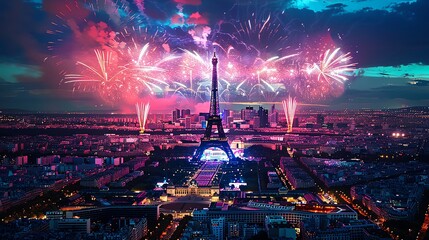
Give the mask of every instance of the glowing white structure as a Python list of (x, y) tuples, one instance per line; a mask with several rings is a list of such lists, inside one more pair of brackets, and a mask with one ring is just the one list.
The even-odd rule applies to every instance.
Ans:
[(286, 119), (287, 123), (287, 132), (292, 132), (293, 123), (295, 115), (296, 108), (297, 106), (297, 102), (295, 98), (291, 98), (290, 95), (287, 100), (283, 100), (282, 103)]
[(143, 134), (145, 130), (145, 127), (149, 111), (150, 107), (150, 105), (149, 103), (143, 104), (141, 101), (140, 103), (136, 103), (136, 108), (138, 119), (139, 124), (140, 128), (140, 134)]

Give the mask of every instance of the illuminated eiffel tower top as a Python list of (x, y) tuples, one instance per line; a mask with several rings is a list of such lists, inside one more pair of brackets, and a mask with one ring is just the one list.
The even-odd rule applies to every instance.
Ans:
[(216, 56), (216, 55), (215, 51), (214, 54), (212, 58), (212, 63), (213, 67), (212, 72), (212, 88), (210, 104), (210, 110), (209, 112), (210, 116), (218, 116), (220, 115), (219, 108), (219, 98), (218, 89), (217, 70), (217, 66), (218, 60)]

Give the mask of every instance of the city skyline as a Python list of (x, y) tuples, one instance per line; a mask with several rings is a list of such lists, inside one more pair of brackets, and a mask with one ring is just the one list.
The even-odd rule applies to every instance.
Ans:
[[(178, 103), (181, 108), (194, 107), (196, 112), (199, 105), (204, 107), (209, 101), (201, 92), (192, 93), (201, 79), (208, 80), (206, 76), (189, 83), (182, 81), (186, 88), (179, 89), (180, 85), (166, 87), (163, 83), (155, 83), (162, 87), (164, 95), (160, 97), (153, 83), (141, 83), (153, 88), (153, 94), (139, 93), (138, 98), (118, 105), (114, 97), (106, 101), (105, 96), (100, 97), (90, 91), (81, 91), (64, 81), (65, 74), (73, 73), (75, 62), (66, 60), (83, 50), (102, 49), (108, 38), (88, 40), (90, 27), (84, 26), (77, 21), (80, 16), (97, 15), (87, 17), (95, 24), (106, 22), (107, 28), (117, 33), (133, 26), (151, 29), (159, 29), (164, 50), (175, 51), (185, 48), (196, 51), (204, 58), (204, 52), (211, 52), (213, 45), (219, 49), (230, 44), (222, 34), (228, 33), (227, 25), (218, 25), (222, 22), (256, 20), (269, 23), (265, 27), (282, 26), (277, 36), (283, 42), (275, 42), (271, 51), (261, 51), (260, 46), (264, 46), (264, 42), (245, 43), (261, 57), (266, 59), (283, 46), (290, 49), (282, 54), (291, 55), (291, 61), (297, 61), (307, 47), (317, 49), (314, 43), (318, 41), (332, 49), (337, 47), (351, 53), (352, 61), (356, 64), (354, 74), (343, 86), (324, 92), (322, 97), (313, 95), (319, 86), (310, 85), (311, 91), (305, 91), (306, 86), (293, 79), (299, 85), (291, 85), (287, 82), (277, 87), (275, 80), (270, 80), (269, 85), (261, 81), (265, 93), (258, 95), (250, 79), (240, 85), (242, 76), (234, 77), (232, 83), (234, 91), (229, 90), (229, 103), (247, 101), (258, 102), (280, 102), (290, 93), (301, 103), (322, 103), (327, 105), (327, 109), (348, 109), (371, 108), (385, 109), (428, 105), (427, 62), (427, 38), (424, 23), (428, 16), (423, 10), (427, 5), (427, 1), (391, 1), (381, 4), (366, 2), (345, 2), (329, 5), (316, 1), (261, 1), (250, 4), (246, 1), (222, 1), (215, 4), (208, 1), (143, 1), (141, 6), (132, 1), (109, 1), (105, 4), (91, 5), (91, 1), (81, 1), (82, 5), (72, 9), (62, 23), (54, 14), (62, 13), (69, 1), (48, 1), (22, 1), (4, 2), (2, 9), (6, 18), (20, 20), (9, 23), (2, 21), (4, 31), (9, 33), (1, 40), (0, 63), (0, 77), (2, 88), (1, 109), (14, 109), (51, 112), (81, 111), (85, 112), (112, 111), (118, 113), (130, 113), (137, 101), (149, 99), (160, 104), (151, 104), (154, 112), (168, 112)], [(73, 29), (72, 21), (76, 23), (84, 39), (79, 39)], [(227, 56), (219, 56), (220, 65), (228, 68)], [(166, 94), (175, 87), (179, 93), (172, 96)], [(190, 73), (193, 78), (202, 70), (197, 68)], [(243, 88), (249, 96), (245, 98), (239, 97)], [(52, 23), (65, 25), (62, 29), (54, 28)], [(283, 99), (275, 99), (272, 94), (282, 94)], [(225, 77), (228, 73), (221, 69), (219, 75)], [(84, 40), (81, 47), (74, 46)], [(178, 59), (171, 59), (173, 66)], [(320, 49), (317, 54), (323, 54), (324, 50)], [(249, 56), (255, 54), (249, 50)], [(155, 62), (160, 60), (148, 59)]]

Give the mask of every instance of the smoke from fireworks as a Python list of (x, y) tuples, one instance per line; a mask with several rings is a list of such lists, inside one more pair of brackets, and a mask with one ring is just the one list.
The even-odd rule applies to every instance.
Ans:
[(125, 27), (123, 31), (117, 34), (113, 45), (106, 51), (95, 50), (98, 66), (89, 63), (93, 61), (93, 57), (85, 58), (81, 56), (77, 63), (76, 73), (71, 73), (65, 74), (64, 83), (72, 83), (74, 86), (74, 90), (89, 91), (97, 92), (100, 97), (104, 100), (111, 103), (120, 100), (127, 103), (135, 102), (138, 98), (154, 95), (164, 95), (164, 91), (169, 88), (168, 76), (170, 68), (169, 64), (179, 57), (169, 53), (164, 39), (156, 33), (149, 33), (147, 29), (133, 28), (129, 30)]
[[(243, 21), (231, 20), (221, 21), (217, 28), (201, 25), (172, 31), (169, 27), (142, 25), (143, 17), (139, 17), (132, 9), (140, 11), (144, 8), (131, 8), (133, 2), (118, 0), (100, 1), (80, 0), (75, 2), (71, 1), (57, 15), (58, 20), (52, 22), (52, 29), (47, 32), (56, 38), (56, 42), (50, 42), (49, 47), (55, 55), (62, 55), (61, 49), (66, 46), (72, 46), (59, 62), (64, 62), (64, 83), (72, 84), (75, 91), (96, 91), (103, 101), (115, 104), (119, 100), (123, 103), (135, 103), (138, 99), (160, 97), (164, 98), (177, 97), (178, 101), (205, 102), (210, 99), (210, 58), (212, 51), (211, 46), (216, 47), (219, 57), (219, 96), (221, 101), (279, 101), (291, 93), (305, 100), (316, 101), (340, 95), (355, 66), (350, 53), (343, 54), (332, 42), (316, 45), (312, 42), (305, 44), (297, 44), (289, 40), (291, 34), (299, 34), (302, 29), (298, 30), (283, 22), (276, 13), (262, 14), (252, 14), (251, 18)], [(95, 65), (94, 56), (85, 56), (82, 52), (94, 51), (97, 61)], [(68, 59), (75, 59), (75, 69), (68, 63)], [(82, 13), (75, 16), (74, 12)], [(133, 3), (143, 3), (141, 0)], [(149, 21), (146, 15), (145, 20)]]
[(287, 123), (287, 132), (292, 132), (293, 128), (293, 124), (296, 110), (297, 104), (297, 103), (296, 99), (289, 96), (287, 99), (282, 101), (283, 108), (285, 115)]
[(149, 111), (150, 107), (150, 104), (148, 103), (145, 104), (142, 102), (138, 103), (136, 103), (136, 110), (139, 124), (140, 128), (140, 134), (143, 134), (145, 131), (145, 127)]

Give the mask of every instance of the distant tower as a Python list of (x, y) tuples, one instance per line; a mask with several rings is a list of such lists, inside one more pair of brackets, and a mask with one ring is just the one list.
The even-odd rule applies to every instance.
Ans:
[(172, 114), (173, 118), (172, 116), (173, 120), (173, 124), (175, 122), (177, 122), (177, 120), (181, 117), (180, 112), (180, 110), (179, 109), (175, 109)]
[(266, 128), (269, 124), (268, 117), (268, 109), (262, 109), (264, 108), (260, 106), (258, 111), (258, 115), (260, 119), (260, 127)]
[[(201, 157), (204, 151), (209, 148), (214, 147), (221, 149), (225, 152), (229, 159), (234, 161), (235, 157), (228, 143), (222, 124), (222, 120), (220, 116), (218, 88), (217, 71), (217, 66), (218, 60), (215, 53), (214, 54), (212, 60), (213, 69), (212, 74), (212, 88), (211, 95), (209, 116), (206, 130), (203, 138), (201, 139), (201, 143), (194, 155), (193, 160), (200, 160)], [(212, 130), (214, 124), (217, 128), (218, 136), (213, 136)]]
[(324, 124), (324, 116), (321, 114), (317, 114), (317, 124), (322, 125)]

